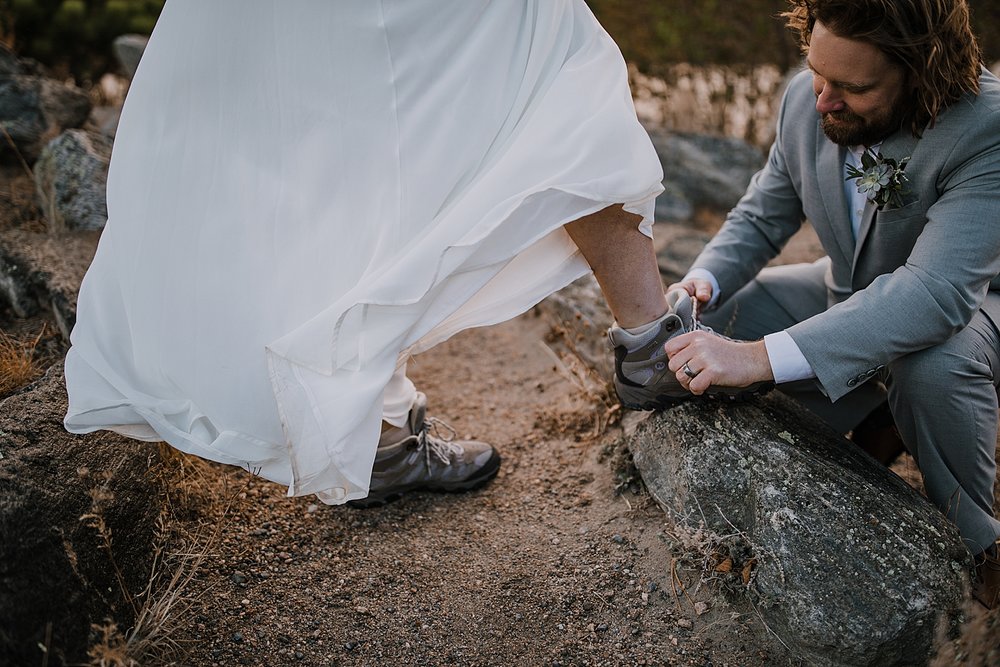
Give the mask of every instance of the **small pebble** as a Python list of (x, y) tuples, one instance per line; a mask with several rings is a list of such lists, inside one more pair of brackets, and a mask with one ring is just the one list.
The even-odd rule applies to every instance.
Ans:
[(236, 643), (241, 643), (245, 640), (243, 636), (240, 632), (233, 633), (232, 640), (232, 641)]
[(620, 534), (616, 534), (612, 537), (612, 541), (613, 541), (618, 544), (622, 544), (624, 543), (624, 539)]
[(239, 571), (235, 571), (231, 576), (232, 582), (238, 585), (244, 585), (248, 582), (248, 577), (243, 573)]

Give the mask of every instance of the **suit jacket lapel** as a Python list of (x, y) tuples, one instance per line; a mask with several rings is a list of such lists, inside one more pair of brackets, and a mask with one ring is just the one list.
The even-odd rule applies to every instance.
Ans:
[(846, 261), (854, 256), (855, 246), (848, 208), (848, 204), (845, 199), (843, 183), (846, 177), (845, 166), (846, 149), (828, 140), (822, 132), (817, 132), (816, 165), (822, 200), (828, 216), (830, 226)]

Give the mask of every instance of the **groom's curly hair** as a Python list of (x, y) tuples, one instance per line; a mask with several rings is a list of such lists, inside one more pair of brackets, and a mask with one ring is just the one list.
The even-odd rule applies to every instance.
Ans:
[(914, 91), (914, 106), (905, 117), (914, 136), (920, 136), (924, 128), (933, 125), (941, 111), (967, 93), (978, 94), (982, 55), (976, 38), (971, 29), (969, 8), (966, 0), (790, 0), (791, 9), (783, 14), (789, 28), (798, 32), (801, 49), (807, 50), (815, 23), (819, 21), (836, 35), (872, 44), (903, 68)]

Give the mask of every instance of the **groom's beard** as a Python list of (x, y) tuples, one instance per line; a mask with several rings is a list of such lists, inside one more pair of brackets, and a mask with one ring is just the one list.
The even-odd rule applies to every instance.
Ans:
[(828, 138), (835, 143), (842, 146), (870, 146), (879, 142), (896, 131), (901, 127), (903, 119), (902, 105), (897, 103), (892, 106), (888, 113), (866, 119), (847, 109), (841, 111), (824, 113), (821, 117), (821, 128)]

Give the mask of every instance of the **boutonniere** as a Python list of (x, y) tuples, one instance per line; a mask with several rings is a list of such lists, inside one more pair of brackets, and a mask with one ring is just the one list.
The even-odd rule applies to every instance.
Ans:
[(903, 206), (903, 196), (907, 193), (906, 184), (908, 180), (904, 172), (910, 157), (903, 158), (899, 162), (866, 148), (861, 157), (861, 170), (852, 165), (847, 165), (847, 180), (854, 179), (859, 192), (865, 195), (868, 200), (874, 204), (879, 211), (886, 207), (897, 208)]

